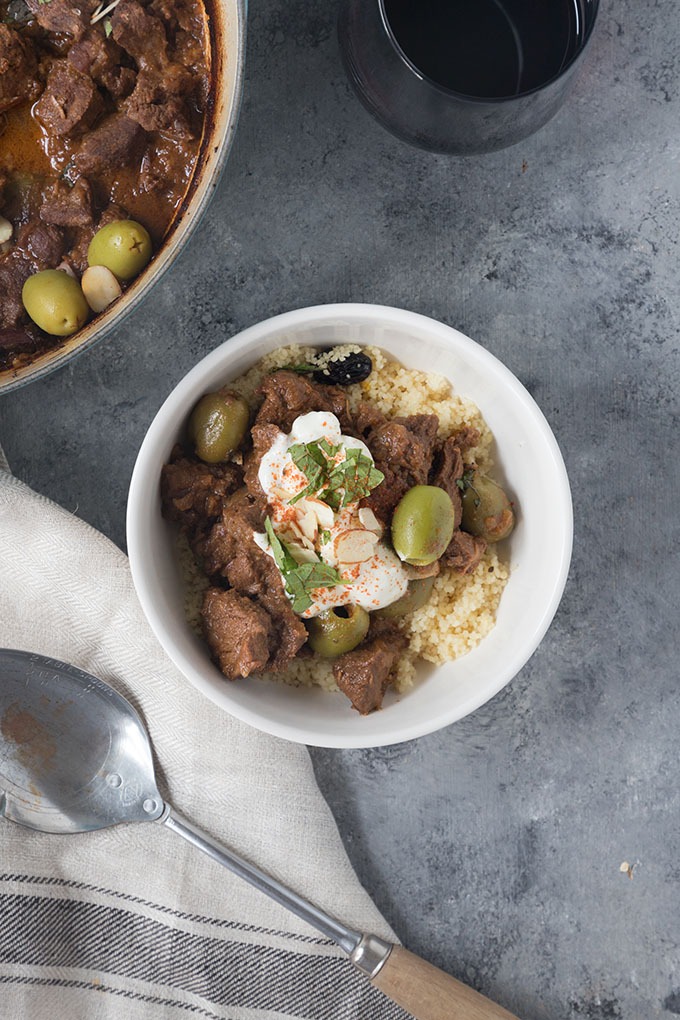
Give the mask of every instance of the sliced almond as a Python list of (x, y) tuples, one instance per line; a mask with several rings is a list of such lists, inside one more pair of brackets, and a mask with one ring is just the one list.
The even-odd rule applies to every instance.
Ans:
[(342, 563), (356, 563), (365, 562), (375, 554), (375, 547), (378, 541), (378, 536), (371, 532), (364, 529), (352, 529), (342, 533), (336, 541), (335, 550), (338, 560)]
[(381, 536), (383, 532), (383, 527), (371, 508), (367, 507), (359, 508), (358, 514), (358, 518), (363, 527), (369, 531)]
[(296, 543), (289, 543), (287, 547), (290, 553), (298, 564), (319, 562), (319, 558), (312, 548), (311, 549)]
[(0, 215), (0, 244), (7, 242), (12, 238), (13, 232), (13, 227), (11, 222), (3, 216)]
[(327, 530), (331, 529), (335, 522), (335, 517), (334, 512), (330, 506), (322, 501), (315, 498), (310, 498), (306, 501), (316, 516), (320, 528)]
[(288, 502), (293, 497), (295, 493), (285, 489), (278, 486), (272, 486), (271, 490), (271, 494), (276, 498), (282, 501)]
[(284, 535), (284, 539), (287, 541), (291, 541), (301, 543), (305, 536), (304, 535), (298, 523), (297, 518), (293, 519), (287, 519), (285, 523), (285, 531), (289, 533)]
[(122, 292), (119, 282), (111, 271), (104, 266), (90, 266), (83, 275), (81, 281), (82, 289), (88, 304), (93, 312), (97, 313), (102, 311), (110, 305)]
[[(316, 540), (318, 533), (318, 523), (317, 518), (313, 511), (308, 510), (303, 507), (301, 512), (298, 511), (296, 522), (302, 533), (306, 538), (313, 542)], [(301, 499), (300, 503), (305, 502)]]

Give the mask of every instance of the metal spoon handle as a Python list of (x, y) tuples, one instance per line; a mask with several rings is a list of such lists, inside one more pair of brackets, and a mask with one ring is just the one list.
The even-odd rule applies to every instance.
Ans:
[(171, 806), (166, 805), (166, 810), (159, 821), (213, 859), (296, 915), (337, 944), (350, 956), (361, 942), (362, 934), (349, 928), (277, 881), (252, 864), (218, 843), (176, 812)]
[(340, 946), (349, 956), (351, 962), (385, 994), (419, 1020), (518, 1020), (513, 1015), (447, 974), (399, 946), (395, 946), (372, 934), (362, 933), (349, 928), (228, 849), (222, 846), (177, 813), (168, 804), (158, 820), (200, 850), (293, 913)]

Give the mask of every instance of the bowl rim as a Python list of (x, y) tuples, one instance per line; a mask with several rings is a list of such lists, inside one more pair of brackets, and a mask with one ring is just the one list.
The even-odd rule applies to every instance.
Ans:
[[(573, 542), (573, 507), (568, 477), (561, 451), (550, 426), (536, 401), (512, 372), (493, 354), (458, 330), (430, 317), (404, 309), (368, 303), (339, 303), (309, 306), (289, 311), (261, 321), (239, 332), (206, 355), (176, 384), (155, 415), (141, 444), (132, 473), (128, 496), (126, 522), (128, 553), (133, 582), (146, 619), (165, 652), (189, 682), (223, 710), (242, 721), (271, 735), (311, 746), (339, 748), (364, 748), (390, 745), (427, 735), (462, 719), (490, 700), (516, 676), (538, 648), (552, 622), (564, 592), (570, 566)], [(174, 642), (172, 634), (156, 609), (148, 578), (141, 566), (144, 553), (143, 517), (144, 491), (148, 486), (148, 460), (154, 446), (175, 428), (178, 418), (187, 416), (186, 395), (194, 384), (218, 369), (224, 373), (226, 363), (274, 333), (291, 332), (318, 321), (342, 319), (344, 323), (353, 318), (373, 320), (376, 324), (425, 329), (444, 339), (454, 340), (461, 358), (468, 354), (479, 364), (488, 366), (529, 413), (540, 432), (555, 471), (555, 505), (560, 507), (558, 566), (553, 578), (551, 594), (527, 641), (501, 665), (493, 683), (436, 717), (396, 726), (389, 736), (369, 736), (359, 723), (353, 734), (309, 733), (301, 726), (262, 716), (252, 709), (219, 696), (208, 679), (198, 673)], [(292, 336), (285, 343), (296, 342)]]

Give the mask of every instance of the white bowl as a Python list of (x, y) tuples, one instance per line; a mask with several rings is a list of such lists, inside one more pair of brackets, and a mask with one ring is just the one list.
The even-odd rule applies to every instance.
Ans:
[[(376, 305), (341, 304), (306, 308), (280, 315), (249, 328), (210, 353), (176, 386), (155, 417), (142, 444), (131, 480), (127, 516), (128, 547), (133, 579), (144, 612), (163, 648), (192, 684), (224, 710), (263, 731), (301, 743), (332, 747), (365, 747), (392, 744), (421, 736), (459, 720), (489, 700), (517, 674), (538, 646), (554, 616), (566, 582), (572, 546), (572, 510), (568, 478), (557, 443), (538, 405), (511, 372), (485, 349), (452, 328), (415, 313)], [(206, 646), (191, 631), (184, 617), (182, 586), (174, 548), (174, 531), (160, 515), (159, 477), (193, 405), (201, 395), (241, 375), (273, 348), (288, 344), (327, 345), (340, 342), (371, 343), (382, 348), (407, 367), (435, 371), (450, 379), (455, 390), (477, 404), (496, 438), (496, 473), (518, 504), (518, 525), (506, 545), (511, 573), (499, 607), (496, 626), (475, 650), (458, 660), (439, 667), (424, 666), (416, 686), (404, 695), (386, 697), (383, 709), (362, 718), (343, 695), (254, 679), (228, 682), (211, 662)]]

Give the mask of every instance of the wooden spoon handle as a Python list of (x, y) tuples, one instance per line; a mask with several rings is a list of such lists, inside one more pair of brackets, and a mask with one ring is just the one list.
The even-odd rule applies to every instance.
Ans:
[(466, 985), (401, 947), (395, 945), (371, 983), (418, 1020), (518, 1020), (515, 1016)]

